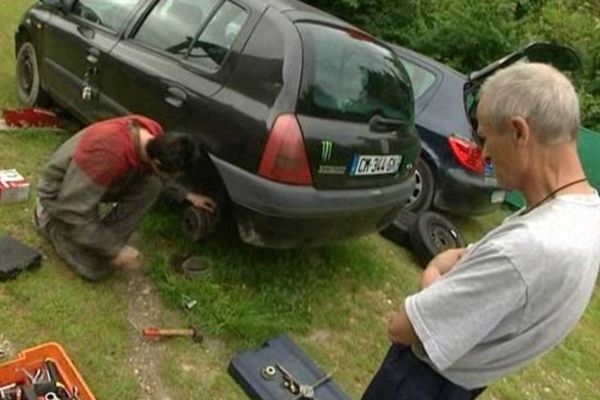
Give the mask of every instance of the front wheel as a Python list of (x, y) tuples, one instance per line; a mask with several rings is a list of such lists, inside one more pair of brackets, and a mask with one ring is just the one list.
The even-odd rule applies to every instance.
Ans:
[(30, 41), (24, 41), (21, 45), (17, 54), (16, 68), (16, 72), (18, 91), (18, 97), (20, 101), (28, 107), (39, 106), (46, 106), (50, 104), (49, 98), (42, 88), (41, 83), (36, 49)]

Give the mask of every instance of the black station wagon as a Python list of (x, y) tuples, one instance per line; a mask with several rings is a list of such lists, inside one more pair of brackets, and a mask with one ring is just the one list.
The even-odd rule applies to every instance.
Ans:
[(27, 105), (42, 105), (51, 101), (72, 112), (85, 123), (132, 113), (142, 114), (158, 120), (166, 130), (189, 131), (211, 160), (211, 170), (221, 184), (243, 241), (254, 245), (281, 248), (315, 245), (375, 232), (389, 223), (411, 194), (414, 186), (414, 165), (421, 146), (414, 124), (414, 101), (410, 80), (400, 61), (383, 42), (341, 20), (294, 0), (41, 0), (26, 12), (15, 35), (19, 97)]

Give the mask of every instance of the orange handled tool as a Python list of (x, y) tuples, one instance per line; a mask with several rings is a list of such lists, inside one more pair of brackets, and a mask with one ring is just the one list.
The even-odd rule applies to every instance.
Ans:
[(168, 337), (183, 336), (187, 336), (191, 337), (194, 342), (202, 342), (203, 336), (198, 329), (192, 327), (188, 329), (166, 329), (151, 327), (143, 330), (143, 335), (147, 337)]

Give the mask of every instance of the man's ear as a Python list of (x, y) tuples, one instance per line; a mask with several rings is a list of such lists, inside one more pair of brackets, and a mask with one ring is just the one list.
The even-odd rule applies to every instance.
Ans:
[(511, 124), (513, 138), (517, 146), (523, 146), (528, 144), (532, 138), (532, 134), (530, 126), (527, 120), (519, 115), (515, 117), (511, 118), (510, 124)]

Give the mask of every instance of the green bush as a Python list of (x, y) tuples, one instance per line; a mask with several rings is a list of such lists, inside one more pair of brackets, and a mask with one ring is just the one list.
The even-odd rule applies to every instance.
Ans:
[(600, 65), (600, 4), (594, 7), (591, 3), (563, 0), (547, 1), (535, 18), (531, 18), (522, 28), (522, 36), (530, 40), (546, 40), (567, 45), (575, 49), (581, 57), (584, 69), (575, 75), (574, 80), (579, 91), (582, 107), (583, 125), (600, 132), (600, 76), (598, 72)]

